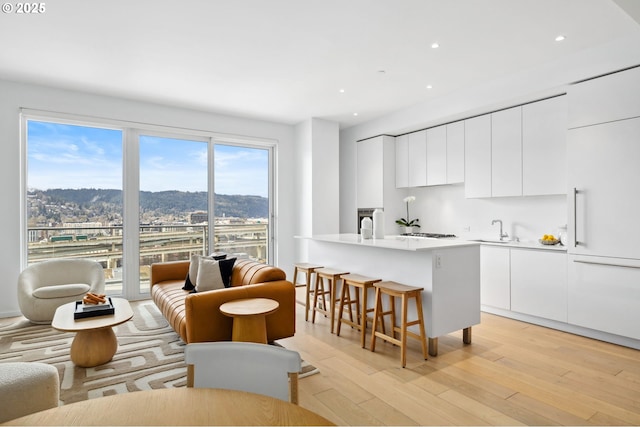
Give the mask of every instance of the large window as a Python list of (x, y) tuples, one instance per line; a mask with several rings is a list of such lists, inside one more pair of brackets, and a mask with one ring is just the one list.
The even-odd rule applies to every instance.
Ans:
[(269, 254), (270, 230), (268, 226), (270, 217), (269, 192), (269, 149), (223, 144), (214, 144), (215, 168), (215, 202), (214, 206), (215, 222), (215, 251), (220, 252), (233, 252), (264, 262), (268, 262)]
[(139, 147), (139, 239), (140, 263), (140, 284), (142, 292), (149, 290), (149, 269), (153, 262), (184, 260), (189, 259), (191, 254), (208, 254), (208, 142), (143, 134), (138, 137)]
[(190, 255), (224, 251), (235, 256), (270, 262), (273, 238), (271, 217), (273, 146), (254, 141), (228, 140), (218, 135), (153, 128), (122, 126), (57, 118), (53, 119), (25, 114), (23, 121), (26, 167), (24, 196), (26, 221), (25, 240), (26, 265), (54, 258), (88, 258), (100, 262), (104, 267), (108, 293), (135, 299), (148, 295), (150, 265), (155, 262), (189, 259)]
[(122, 191), (123, 187), (123, 130), (30, 120), (26, 125), (28, 146), (26, 189), (27, 254), (29, 264), (56, 258), (90, 258), (100, 262), (104, 268), (107, 286), (116, 293), (121, 293), (123, 237), (122, 233), (123, 207)]

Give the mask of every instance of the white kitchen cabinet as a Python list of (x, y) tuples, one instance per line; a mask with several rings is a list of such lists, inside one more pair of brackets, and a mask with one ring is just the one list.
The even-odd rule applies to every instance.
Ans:
[(447, 184), (447, 127), (443, 125), (427, 129), (426, 136), (427, 145), (426, 148), (426, 185), (430, 186), (435, 185)]
[(510, 289), (511, 295), (511, 310), (517, 312), (567, 323), (567, 254), (562, 252), (521, 249), (511, 248), (511, 285)]
[(382, 173), (384, 161), (383, 156), (383, 137), (377, 137), (357, 142), (357, 172), (356, 176), (357, 188), (357, 208), (370, 208), (383, 207), (383, 175)]
[(465, 121), (459, 121), (446, 125), (446, 136), (447, 140), (446, 155), (446, 183), (449, 184), (462, 183), (465, 179), (464, 173), (465, 161)]
[(574, 128), (640, 116), (640, 98), (637, 93), (640, 85), (640, 67), (636, 67), (579, 83), (569, 87), (568, 92), (571, 101), (569, 107), (569, 128)]
[(566, 194), (567, 188), (566, 166), (567, 134), (567, 96), (558, 96), (549, 99), (524, 105), (522, 109), (522, 192), (524, 196), (535, 195)]
[(491, 190), (491, 197), (514, 196), (522, 196), (522, 107), (515, 107), (496, 112), (491, 114)]
[[(611, 257), (640, 259), (640, 228), (637, 223), (640, 216), (640, 197), (638, 197), (638, 183), (640, 183), (640, 118), (636, 118), (568, 130), (568, 186), (578, 191), (574, 198), (572, 193), (569, 198), (568, 232), (570, 252), (582, 255), (595, 255)], [(573, 246), (575, 239), (579, 244)]]
[(502, 247), (483, 245), (481, 247), (481, 304), (506, 310), (510, 310), (511, 306), (510, 283), (510, 249), (507, 247)]
[(408, 173), (408, 135), (404, 135), (396, 136), (395, 141), (395, 180), (396, 188), (405, 188), (409, 186)]
[(640, 339), (640, 261), (614, 258), (569, 255), (568, 268), (568, 323), (629, 338)]
[(491, 197), (492, 164), (491, 145), (491, 115), (488, 114), (468, 119), (464, 121), (465, 133), (465, 197), (470, 198)]
[(408, 182), (409, 187), (427, 186), (427, 166), (426, 162), (427, 150), (427, 135), (426, 130), (410, 133), (408, 136)]

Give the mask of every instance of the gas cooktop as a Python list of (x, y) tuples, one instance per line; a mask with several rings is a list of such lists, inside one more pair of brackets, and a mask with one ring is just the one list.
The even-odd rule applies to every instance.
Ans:
[(431, 238), (454, 238), (458, 236), (451, 234), (429, 233), (428, 233), (403, 233), (402, 236), (416, 237)]

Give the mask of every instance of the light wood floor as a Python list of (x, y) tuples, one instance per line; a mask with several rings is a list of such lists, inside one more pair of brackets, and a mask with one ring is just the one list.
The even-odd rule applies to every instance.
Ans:
[(285, 347), (299, 351), (302, 357), (320, 369), (320, 374), (299, 380), (300, 405), (311, 410), (340, 425), (640, 425), (640, 351), (597, 341), (484, 313), (480, 325), (473, 327), (473, 341), (471, 345), (463, 345), (461, 332), (439, 338), (439, 355), (422, 361), (418, 341), (410, 340), (406, 368), (401, 368), (399, 348), (378, 339), (375, 353), (360, 347), (358, 333), (349, 327), (343, 327), (340, 338), (329, 332), (328, 319), (318, 314), (315, 325), (304, 321), (304, 308), (297, 304), (297, 331), (295, 337), (280, 341)]

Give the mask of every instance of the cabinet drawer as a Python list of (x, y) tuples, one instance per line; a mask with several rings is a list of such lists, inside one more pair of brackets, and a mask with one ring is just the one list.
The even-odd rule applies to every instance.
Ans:
[(618, 335), (640, 340), (640, 262), (625, 261), (620, 259), (612, 258), (577, 256), (569, 256), (568, 271), (569, 282), (568, 309), (568, 322), (577, 325)]

